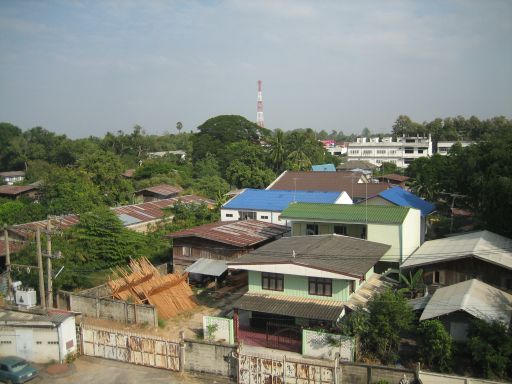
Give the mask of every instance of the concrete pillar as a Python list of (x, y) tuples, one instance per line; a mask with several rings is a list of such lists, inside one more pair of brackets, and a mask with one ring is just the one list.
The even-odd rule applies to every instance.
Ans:
[(234, 308), (233, 318), (234, 330), (234, 336), (235, 342), (238, 342), (239, 332), (239, 317), (238, 308)]
[(184, 332), (182, 329), (180, 332), (179, 355), (179, 369), (180, 373), (184, 373), (185, 369), (185, 341)]

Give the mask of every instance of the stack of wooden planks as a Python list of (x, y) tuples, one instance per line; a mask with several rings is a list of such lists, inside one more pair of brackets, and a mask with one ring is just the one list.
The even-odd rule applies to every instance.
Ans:
[(187, 281), (187, 275), (173, 274), (161, 274), (145, 257), (137, 260), (132, 259), (128, 268), (118, 267), (113, 272), (113, 276), (107, 281), (107, 285), (111, 288), (113, 297), (117, 299), (134, 302), (140, 304), (150, 304), (156, 306), (159, 316), (165, 320), (176, 315), (181, 312), (197, 307), (197, 302)]

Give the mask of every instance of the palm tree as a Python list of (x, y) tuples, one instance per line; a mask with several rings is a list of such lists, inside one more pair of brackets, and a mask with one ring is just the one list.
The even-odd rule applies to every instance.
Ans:
[(178, 121), (176, 125), (176, 127), (178, 131), (178, 133), (180, 133), (182, 128), (183, 128), (183, 126), (182, 122)]
[(298, 132), (292, 132), (289, 136), (289, 144), (290, 152), (288, 155), (288, 159), (300, 170), (304, 170), (310, 168), (312, 164), (310, 159), (306, 153), (307, 147), (306, 139), (305, 135)]
[(278, 172), (282, 170), (282, 166), (284, 162), (285, 158), (284, 136), (284, 132), (278, 128), (272, 137), (268, 140), (271, 147), (270, 152), (270, 158), (273, 164), (274, 168)]

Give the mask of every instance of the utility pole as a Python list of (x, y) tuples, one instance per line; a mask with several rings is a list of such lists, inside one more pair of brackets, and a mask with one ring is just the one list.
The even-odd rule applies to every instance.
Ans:
[(42, 308), (45, 309), (46, 307), (45, 297), (44, 276), (42, 257), (41, 244), (40, 229), (41, 228), (37, 227), (36, 232), (36, 239), (37, 259), (39, 279), (39, 283), (40, 303)]
[(5, 252), (6, 256), (5, 263), (7, 275), (7, 298), (9, 299), (11, 296), (12, 283), (11, 276), (10, 254), (9, 240), (9, 236), (7, 228), (7, 225), (4, 225), (4, 230)]
[(47, 231), (46, 235), (47, 239), (47, 256), (46, 254), (47, 262), (47, 302), (48, 308), (53, 308), (53, 297), (52, 274), (52, 262), (51, 257), (52, 253), (51, 234), (51, 221), (48, 216), (47, 225)]

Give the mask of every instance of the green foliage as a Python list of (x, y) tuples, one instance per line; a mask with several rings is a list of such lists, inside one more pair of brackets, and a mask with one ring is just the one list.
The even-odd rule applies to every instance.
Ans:
[(79, 170), (54, 167), (53, 171), (46, 176), (43, 181), (43, 185), (41, 189), (42, 195), (41, 203), (47, 208), (48, 213), (55, 215), (73, 213), (82, 213), (90, 211), (97, 206), (103, 204), (103, 199), (98, 188), (91, 179), (89, 174)]
[(215, 333), (217, 332), (218, 328), (218, 324), (216, 323), (211, 323), (207, 325), (207, 336), (208, 340), (213, 341), (215, 338)]
[(14, 201), (7, 201), (0, 204), (0, 224), (6, 224), (8, 225), (24, 223), (44, 219), (46, 216), (46, 209), (40, 204), (28, 201), (20, 200), (16, 200)]
[(217, 199), (219, 195), (223, 195), (228, 192), (230, 188), (228, 183), (222, 178), (218, 176), (207, 176), (199, 178), (195, 181), (192, 188), (198, 194), (207, 197), (211, 199)]
[(410, 298), (414, 298), (419, 291), (424, 287), (423, 278), (423, 269), (418, 269), (413, 276), (412, 271), (409, 272), (409, 276), (405, 275), (400, 272), (399, 275), (399, 279), (404, 287), (399, 291), (403, 293), (408, 293)]
[(421, 323), (418, 329), (419, 343), (419, 353), (421, 362), (433, 370), (441, 372), (450, 372), (451, 370), (453, 354), (451, 337), (439, 320), (426, 320)]
[(488, 323), (479, 319), (475, 319), (471, 324), (468, 333), (468, 337), (467, 346), (471, 354), (473, 368), (479, 374), (485, 378), (500, 378), (504, 379), (512, 377), (512, 336), (509, 329), (499, 322)]

